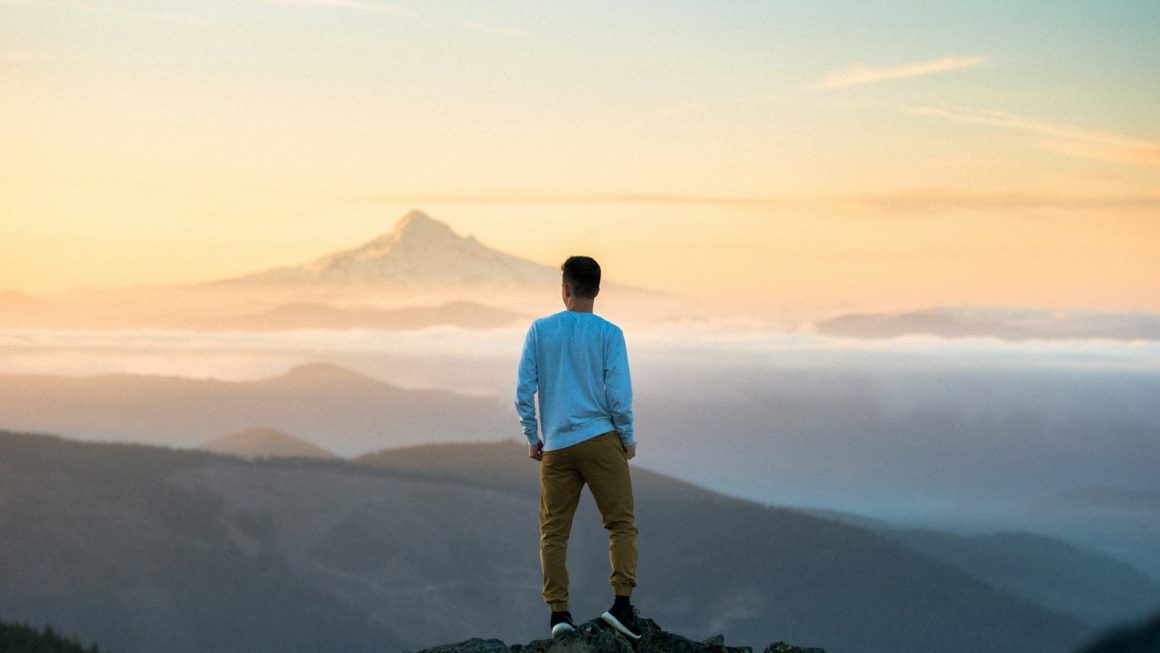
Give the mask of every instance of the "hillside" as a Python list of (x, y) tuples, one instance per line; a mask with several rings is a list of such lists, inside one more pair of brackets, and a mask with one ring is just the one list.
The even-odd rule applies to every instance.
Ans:
[(927, 530), (903, 530), (885, 529), (883, 533), (914, 549), (955, 565), (1002, 590), (1053, 610), (1076, 616), (1095, 627), (1108, 628), (1139, 618), (1160, 608), (1160, 584), (1141, 571), (1116, 560), (1076, 547), (1059, 540), (1033, 534), (1013, 532), (966, 536)]
[(212, 439), (202, 444), (200, 448), (209, 452), (251, 459), (258, 458), (288, 457), (305, 458), (335, 458), (334, 454), (309, 442), (272, 429), (262, 428), (254, 428)]
[(205, 651), (270, 652), (338, 650), (354, 652), (401, 648), (401, 643), (387, 627), (369, 622), (366, 615), (294, 577), (283, 560), (238, 543), (269, 534), (273, 526), (255, 514), (224, 516), (222, 498), (211, 491), (187, 492), (169, 479), (176, 473), (209, 465), (244, 468), (243, 461), (197, 452), (181, 452), (143, 446), (80, 444), (54, 438), (0, 432), (0, 596), (0, 613), (6, 620), (52, 624), (59, 632), (79, 633), (118, 653), (148, 652), (201, 653)]
[[(535, 466), (515, 444), (433, 446), (378, 454), (356, 464), (334, 461), (280, 460), (249, 462), (202, 453), (137, 446), (84, 444), (46, 437), (3, 433), (0, 444), (0, 585), (13, 589), (0, 596), (0, 614), (84, 634), (119, 652), (158, 650), (398, 650), (486, 635), (522, 642), (542, 636), (546, 612), (540, 600), (536, 542)], [(1014, 599), (954, 568), (866, 530), (730, 499), (637, 468), (634, 473), (642, 534), (639, 603), (649, 617), (695, 638), (723, 632), (734, 642), (755, 644), (776, 639), (811, 643), (833, 652), (1059, 651), (1087, 634), (1079, 622)], [(591, 504), (584, 500), (571, 550), (574, 611), (580, 619), (607, 606), (606, 542)]]
[(1066, 538), (1088, 548), (1103, 550), (1148, 572), (1160, 581), (1160, 488), (1085, 486), (1057, 493), (1041, 500), (1027, 502), (1007, 516), (1010, 522), (1026, 524), (1050, 535)]

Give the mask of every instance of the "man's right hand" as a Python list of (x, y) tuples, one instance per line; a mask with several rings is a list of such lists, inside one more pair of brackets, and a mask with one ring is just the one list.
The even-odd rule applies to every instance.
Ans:
[(528, 458), (538, 461), (541, 461), (543, 456), (543, 449), (544, 445), (542, 441), (535, 444), (530, 444), (528, 448)]

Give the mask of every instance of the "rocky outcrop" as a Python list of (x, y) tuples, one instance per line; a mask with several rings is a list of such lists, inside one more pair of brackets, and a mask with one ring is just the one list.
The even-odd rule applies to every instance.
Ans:
[[(640, 623), (642, 631), (642, 639), (634, 643), (597, 620), (590, 621), (578, 626), (577, 631), (552, 639), (535, 640), (525, 645), (508, 645), (497, 639), (472, 639), (458, 643), (438, 646), (426, 649), (417, 653), (752, 653), (752, 648), (747, 646), (737, 647), (725, 646), (723, 634), (698, 642), (667, 632), (650, 619), (642, 619)], [(765, 647), (764, 653), (825, 653), (823, 649), (801, 647), (778, 642)]]

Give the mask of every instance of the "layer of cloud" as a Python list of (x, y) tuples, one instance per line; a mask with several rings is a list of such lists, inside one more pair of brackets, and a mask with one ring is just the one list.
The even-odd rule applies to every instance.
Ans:
[[(380, 332), (365, 330), (319, 330), (253, 334), (230, 332), (0, 330), (0, 374), (47, 374), (77, 376), (110, 373), (156, 374), (237, 380), (254, 380), (281, 373), (296, 365), (322, 361), (348, 365), (388, 380), (403, 359), (442, 365), (453, 359), (462, 363), (479, 362), (489, 368), (499, 360), (495, 375), (509, 375), (515, 371), (508, 363), (518, 353), (525, 331), (524, 327), (479, 331), (443, 327), (406, 332)], [(716, 323), (700, 325), (659, 325), (634, 329), (633, 350), (641, 359), (665, 365), (694, 362), (698, 364), (783, 365), (860, 367), (889, 361), (906, 366), (934, 365), (1006, 368), (1050, 366), (1160, 370), (1160, 341), (1063, 338), (1008, 340), (992, 337), (945, 338), (929, 335), (869, 338), (753, 328), (741, 323)], [(1130, 321), (1132, 314), (1107, 314), (1118, 320)]]
[(833, 90), (874, 83), (924, 76), (977, 67), (985, 63), (985, 57), (948, 57), (927, 61), (888, 67), (875, 67), (859, 63), (844, 69), (832, 72), (822, 81), (808, 87), (813, 90)]
[(902, 110), (915, 115), (961, 123), (986, 125), (1033, 134), (1047, 139), (1047, 146), (1054, 150), (1097, 160), (1160, 167), (1160, 142), (1136, 138), (1112, 132), (1034, 118), (1006, 112), (953, 110), (926, 106), (902, 106)]
[(892, 193), (867, 194), (851, 196), (845, 201), (835, 201), (853, 207), (871, 207), (885, 210), (914, 211), (954, 210), (1016, 210), (1033, 209), (1088, 210), (1127, 209), (1160, 210), (1160, 193), (1148, 194), (1130, 194), (1066, 195), (1055, 193), (1009, 191), (976, 191), (953, 188), (915, 188)]

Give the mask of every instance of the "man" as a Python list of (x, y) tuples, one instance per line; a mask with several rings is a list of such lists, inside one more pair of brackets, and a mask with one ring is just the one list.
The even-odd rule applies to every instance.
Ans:
[[(631, 639), (640, 639), (636, 611), (629, 600), (636, 583), (637, 549), (632, 489), (628, 461), (635, 456), (636, 447), (633, 430), (632, 393), (625, 342), (621, 329), (593, 313), (594, 301), (599, 291), (601, 272), (598, 263), (590, 257), (572, 256), (562, 266), (562, 300), (567, 310), (535, 321), (528, 330), (519, 367), (516, 406), (529, 446), (529, 458), (540, 462), (540, 552), (544, 583), (543, 596), (551, 611), (550, 624), (553, 637), (575, 629), (569, 609), (566, 551), (573, 519), (583, 487), (588, 485), (609, 533), (610, 577), (615, 604), (600, 616), (604, 622)], [(533, 395), (538, 395), (539, 421), (537, 415)]]

